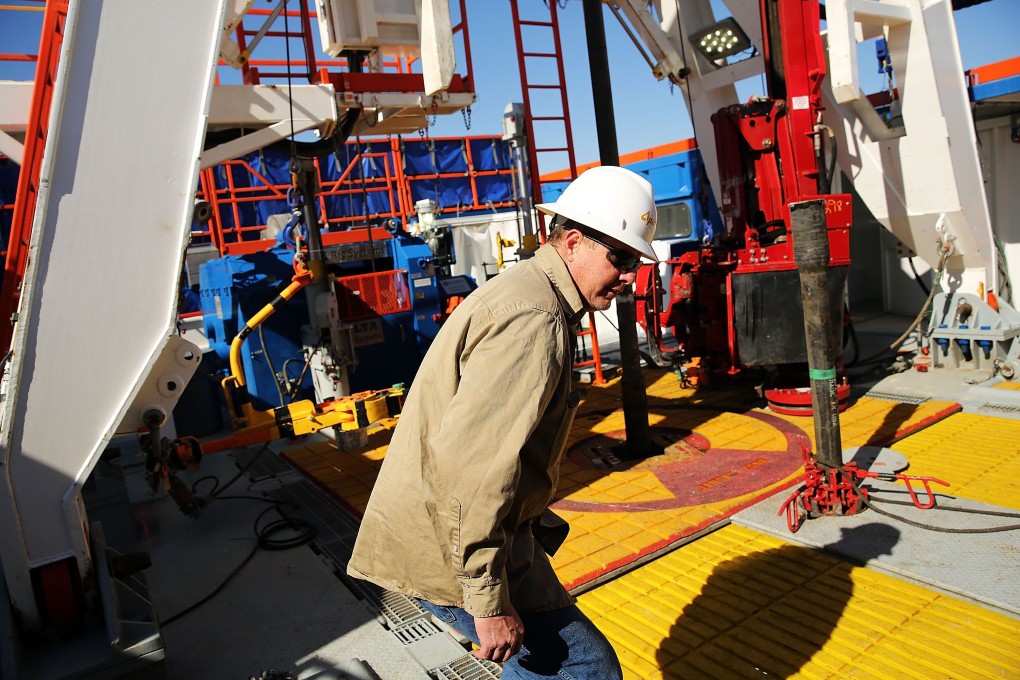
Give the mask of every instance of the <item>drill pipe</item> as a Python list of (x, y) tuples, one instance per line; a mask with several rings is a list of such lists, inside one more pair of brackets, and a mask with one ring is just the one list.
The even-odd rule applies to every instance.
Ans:
[(794, 256), (800, 279), (808, 364), (814, 414), (814, 427), (816, 439), (816, 460), (822, 465), (834, 468), (842, 467), (842, 454), (831, 314), (828, 287), (829, 247), (823, 199), (789, 203)]

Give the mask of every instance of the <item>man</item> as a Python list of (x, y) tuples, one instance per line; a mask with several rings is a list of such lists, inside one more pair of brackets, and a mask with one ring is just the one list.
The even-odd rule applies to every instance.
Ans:
[(534, 257), (519, 263), (473, 292), (447, 319), (415, 377), (365, 513), (347, 573), (420, 600), (423, 607), (479, 645), (476, 657), (504, 663), (503, 678), (555, 676), (604, 680), (623, 677), (612, 646), (580, 610), (557, 579), (548, 558), (565, 536), (566, 525), (546, 509), (556, 490), (560, 459), (582, 392), (571, 387), (575, 326), (586, 311), (605, 310), (624, 287), (633, 283), (642, 256), (654, 260), (655, 205), (651, 185), (639, 175), (616, 166), (590, 168), (567, 187), (557, 202), (536, 206), (554, 218), (553, 230)]

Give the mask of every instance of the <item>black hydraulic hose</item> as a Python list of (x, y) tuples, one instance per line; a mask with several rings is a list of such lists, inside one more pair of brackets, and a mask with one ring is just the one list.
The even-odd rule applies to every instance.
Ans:
[(944, 271), (947, 260), (952, 249), (947, 244), (942, 250), (935, 276), (932, 283), (928, 296), (921, 310), (913, 322), (903, 334), (892, 343), (890, 344), (889, 349), (895, 349), (899, 347), (920, 323), (931, 304), (935, 294), (939, 288), (940, 281)]
[(916, 282), (926, 296), (930, 295), (930, 290), (921, 279), (921, 278), (916, 268), (913, 257), (908, 257), (907, 259), (912, 273)]
[(950, 246), (944, 245), (937, 268), (926, 300), (915, 319), (905, 331), (894, 341), (890, 345), (879, 352), (867, 358), (853, 363), (854, 366), (870, 364), (885, 358), (888, 352), (896, 350), (914, 330), (920, 323), (931, 304), (935, 294), (938, 290), (940, 281), (944, 271), (947, 259), (952, 250)]

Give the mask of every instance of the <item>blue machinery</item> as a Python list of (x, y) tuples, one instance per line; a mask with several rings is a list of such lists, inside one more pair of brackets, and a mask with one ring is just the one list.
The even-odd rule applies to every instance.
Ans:
[[(422, 240), (399, 229), (376, 228), (322, 233), (328, 280), (328, 311), (323, 303), (307, 302), (302, 294), (284, 305), (243, 342), (241, 357), (254, 409), (269, 409), (300, 398), (328, 398), (330, 390), (321, 386), (322, 381), (337, 384), (336, 396), (410, 381), (441, 323), (454, 304), (477, 286), (468, 276), (444, 277), (445, 261)], [(231, 341), (245, 324), (292, 275), (293, 249), (282, 244), (265, 251), (223, 257), (203, 264), (200, 269), (200, 293), (205, 331), (216, 356), (225, 366)], [(653, 182), (660, 209), (659, 241), (666, 250), (660, 256), (668, 260), (710, 241), (720, 222), (696, 148), (627, 165)], [(544, 183), (544, 199), (555, 200), (568, 182)], [(317, 349), (333, 357), (323, 366), (312, 357)]]
[[(320, 399), (402, 383), (409, 383), (448, 310), (448, 304), (476, 288), (470, 277), (448, 277), (436, 268), (432, 251), (421, 239), (396, 231), (374, 228), (322, 233), (327, 285), (325, 293), (300, 295), (288, 301), (243, 341), (241, 359), (254, 409), (264, 410), (314, 395)], [(247, 321), (269, 301), (293, 273), (293, 250), (282, 244), (267, 251), (227, 256), (204, 263), (200, 269), (200, 293), (205, 330), (213, 352), (226, 364), (230, 343)], [(326, 362), (314, 360), (317, 352), (331, 358)], [(312, 389), (331, 382), (335, 389)]]
[[(688, 150), (672, 153), (655, 158), (624, 164), (627, 168), (642, 175), (652, 183), (658, 211), (658, 225), (656, 231), (656, 240), (668, 249), (660, 254), (661, 259), (671, 259), (712, 240), (713, 236), (719, 233), (721, 221), (711, 189), (704, 174), (701, 157), (696, 147)], [(543, 182), (543, 201), (553, 201), (565, 190), (568, 181)]]

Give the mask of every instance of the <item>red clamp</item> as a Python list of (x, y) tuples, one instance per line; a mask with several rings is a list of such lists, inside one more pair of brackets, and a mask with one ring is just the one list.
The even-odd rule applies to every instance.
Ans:
[[(834, 514), (851, 515), (856, 514), (867, 504), (868, 490), (855, 485), (853, 479), (874, 478), (886, 481), (903, 481), (914, 505), (921, 510), (934, 507), (936, 500), (930, 484), (935, 483), (948, 487), (949, 483), (937, 478), (885, 473), (876, 473), (858, 468), (855, 463), (848, 463), (839, 468), (824, 468), (806, 454), (805, 469), (805, 482), (782, 504), (777, 515), (785, 514), (788, 527), (793, 534), (801, 527), (802, 519)], [(911, 482), (920, 482), (926, 495), (922, 503)]]
[[(937, 478), (885, 473), (878, 473), (862, 470), (857, 470), (856, 475), (861, 478), (875, 478), (887, 481), (894, 481), (899, 480), (904, 482), (913, 503), (918, 509), (929, 509), (935, 506), (935, 494), (931, 488), (931, 483), (936, 483), (948, 487), (949, 483)], [(923, 503), (919, 500), (910, 482), (920, 482), (924, 489), (928, 499)]]

